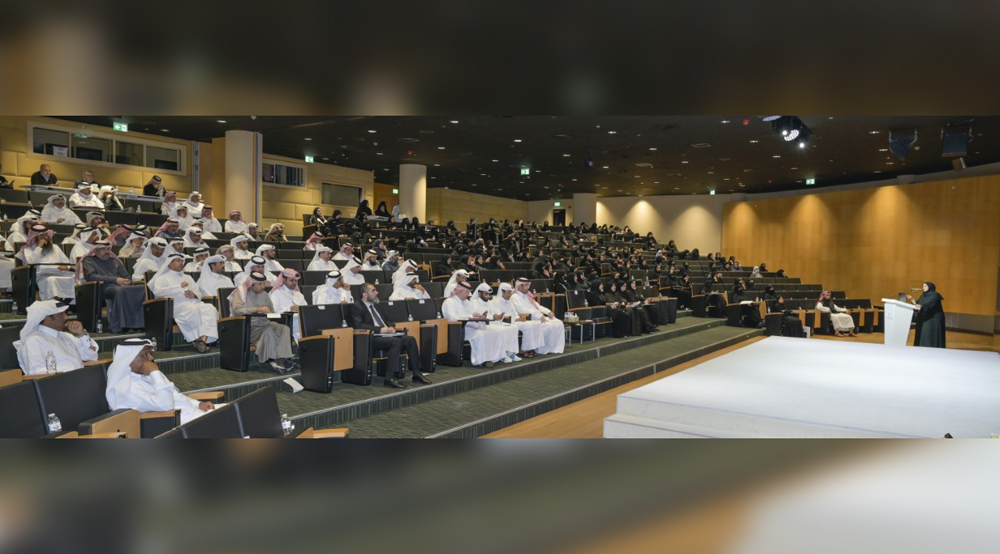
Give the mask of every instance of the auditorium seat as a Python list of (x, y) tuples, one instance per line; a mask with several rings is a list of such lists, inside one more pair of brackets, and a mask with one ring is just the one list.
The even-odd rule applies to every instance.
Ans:
[(47, 414), (44, 414), (38, 400), (34, 381), (26, 381), (21, 383), (0, 388), (0, 438), (38, 438), (47, 435), (46, 422)]
[(274, 385), (268, 385), (246, 395), (233, 402), (239, 419), (242, 425), (242, 436), (252, 438), (279, 438), (284, 436), (281, 420), (281, 415), (277, 400), (276, 389)]

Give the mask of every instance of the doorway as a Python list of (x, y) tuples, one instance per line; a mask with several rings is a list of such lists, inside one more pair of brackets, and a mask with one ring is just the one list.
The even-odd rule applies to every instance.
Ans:
[(553, 225), (557, 227), (562, 227), (566, 225), (566, 209), (553, 209)]

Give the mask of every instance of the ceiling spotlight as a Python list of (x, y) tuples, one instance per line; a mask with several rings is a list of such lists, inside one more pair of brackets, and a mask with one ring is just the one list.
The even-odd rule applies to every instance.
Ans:
[(370, 133), (376, 133), (377, 131), (378, 130), (371, 129), (367, 131)]
[(917, 131), (915, 128), (911, 136), (909, 133), (903, 134), (898, 133), (894, 135), (891, 130), (888, 135), (889, 149), (903, 162), (910, 152), (918, 137)]
[(458, 124), (459, 122), (459, 120), (450, 120), (450, 123), (454, 124)]

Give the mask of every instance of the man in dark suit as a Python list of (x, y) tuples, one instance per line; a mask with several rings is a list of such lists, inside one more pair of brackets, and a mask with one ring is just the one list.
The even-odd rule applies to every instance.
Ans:
[(51, 167), (47, 164), (42, 164), (39, 171), (31, 175), (31, 185), (56, 185), (58, 182), (56, 175), (51, 172)]
[[(412, 382), (431, 384), (430, 380), (423, 375), (420, 370), (420, 358), (416, 340), (413, 336), (391, 337), (384, 337), (372, 336), (371, 343), (373, 348), (387, 351), (388, 364), (384, 386), (404, 389), (406, 385), (397, 380), (396, 376), (399, 372), (401, 355), (405, 352), (409, 358), (409, 366), (413, 373)], [(370, 330), (376, 333), (388, 334), (397, 332), (390, 322), (384, 321), (375, 306), (379, 302), (377, 289), (372, 283), (366, 283), (361, 286), (362, 292), (359, 300), (350, 306), (350, 317), (353, 329)]]

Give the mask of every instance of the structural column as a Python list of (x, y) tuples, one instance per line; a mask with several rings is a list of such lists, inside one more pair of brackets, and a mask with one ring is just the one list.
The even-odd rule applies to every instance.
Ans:
[(596, 193), (576, 193), (573, 195), (572, 218), (572, 223), (577, 226), (583, 221), (589, 226), (596, 222), (596, 213), (597, 197)]
[(239, 210), (246, 221), (260, 222), (262, 215), (262, 187), (261, 183), (262, 161), (262, 134), (248, 131), (231, 130), (226, 132), (225, 139), (225, 211)]
[(401, 164), (399, 174), (399, 203), (401, 217), (411, 218), (416, 217), (422, 222), (426, 222), (426, 205), (427, 169), (425, 165), (415, 164)]

